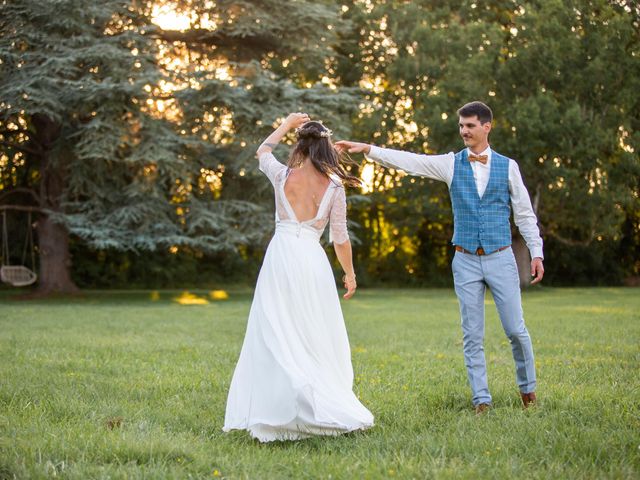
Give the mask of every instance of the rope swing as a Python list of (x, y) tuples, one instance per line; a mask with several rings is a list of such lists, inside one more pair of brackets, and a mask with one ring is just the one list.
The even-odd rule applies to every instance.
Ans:
[[(21, 265), (10, 265), (7, 219), (6, 210), (2, 210), (2, 265), (0, 268), (0, 280), (5, 283), (17, 287), (27, 286), (36, 282), (38, 276), (34, 273), (35, 267), (35, 253), (32, 228), (32, 220), (31, 211), (28, 212), (27, 225), (27, 232), (23, 249)], [(31, 261), (31, 270), (25, 266), (28, 250), (30, 251)]]

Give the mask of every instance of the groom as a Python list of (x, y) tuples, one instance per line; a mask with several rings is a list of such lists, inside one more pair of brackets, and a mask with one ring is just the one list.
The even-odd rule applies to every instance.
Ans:
[(443, 181), (448, 184), (454, 215), (454, 232), (452, 242), (456, 249), (452, 265), (454, 284), (460, 307), (464, 356), (475, 411), (479, 415), (491, 407), (492, 398), (488, 386), (483, 343), (484, 337), (484, 301), (486, 286), (491, 290), (503, 328), (510, 342), (516, 367), (516, 377), (524, 408), (536, 402), (536, 378), (532, 343), (523, 318), (518, 270), (511, 247), (510, 213), (513, 209), (514, 220), (528, 247), (532, 260), (531, 264), (532, 284), (540, 282), (544, 275), (542, 241), (527, 190), (523, 183), (517, 163), (491, 149), (487, 140), (492, 126), (492, 110), (482, 102), (474, 101), (458, 109), (460, 134), (467, 148), (455, 154), (435, 155), (422, 155), (347, 141), (336, 142), (336, 148), (353, 153), (362, 152), (370, 159), (386, 166), (403, 170), (408, 173)]

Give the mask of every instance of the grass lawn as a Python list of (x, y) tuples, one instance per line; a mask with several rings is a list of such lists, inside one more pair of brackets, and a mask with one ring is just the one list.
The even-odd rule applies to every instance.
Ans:
[(510, 348), (502, 331), (489, 294), (487, 300), (486, 354), (495, 409), (478, 418), (472, 412), (463, 361), (457, 302), (452, 290), (363, 290), (343, 305), (351, 342), (357, 395), (375, 416), (376, 426), (370, 431), (339, 437), (260, 445), (243, 432), (222, 433), (227, 389), (242, 342), (252, 291), (230, 291), (229, 300), (211, 301), (205, 305), (182, 305), (173, 301), (177, 292), (89, 292), (77, 300), (13, 301), (6, 291), (0, 293), (0, 478), (228, 478), (291, 479), (470, 478), (640, 478), (640, 290), (628, 288), (561, 289), (539, 288), (524, 294), (525, 315), (537, 358), (539, 407), (525, 411), (520, 408)]

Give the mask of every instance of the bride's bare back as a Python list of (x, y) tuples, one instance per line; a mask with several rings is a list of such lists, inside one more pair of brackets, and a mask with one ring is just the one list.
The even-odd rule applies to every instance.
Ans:
[(264, 172), (273, 184), (275, 192), (276, 222), (292, 222), (304, 224), (316, 230), (320, 236), (328, 223), (330, 227), (330, 241), (339, 244), (349, 241), (346, 214), (346, 197), (344, 188), (338, 179), (328, 179), (314, 169), (309, 173), (302, 168), (293, 170), (278, 162), (271, 152), (266, 152), (259, 156), (260, 170)]
[(284, 186), (284, 192), (290, 205), (295, 213), (296, 219), (301, 222), (305, 222), (316, 218), (322, 200), (329, 187), (330, 180), (319, 172), (318, 173), (312, 165), (308, 164), (303, 167), (290, 172)]

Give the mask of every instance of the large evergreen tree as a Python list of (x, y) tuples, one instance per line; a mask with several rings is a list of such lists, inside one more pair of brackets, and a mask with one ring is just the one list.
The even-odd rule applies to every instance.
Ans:
[(335, 123), (353, 110), (353, 97), (333, 91), (329, 77), (332, 67), (332, 42), (341, 27), (336, 8), (318, 2), (171, 1), (172, 14), (188, 18), (189, 24), (177, 30), (154, 25), (152, 17), (163, 2), (67, 0), (44, 2), (32, 0), (4, 0), (0, 5), (0, 204), (18, 211), (28, 209), (38, 212), (37, 231), (40, 259), (40, 288), (43, 293), (75, 291), (69, 272), (69, 234), (94, 247), (141, 250), (189, 248), (209, 251), (234, 250), (238, 245), (254, 242), (271, 225), (258, 188), (254, 188), (253, 147), (274, 121), (289, 111), (304, 109)]

